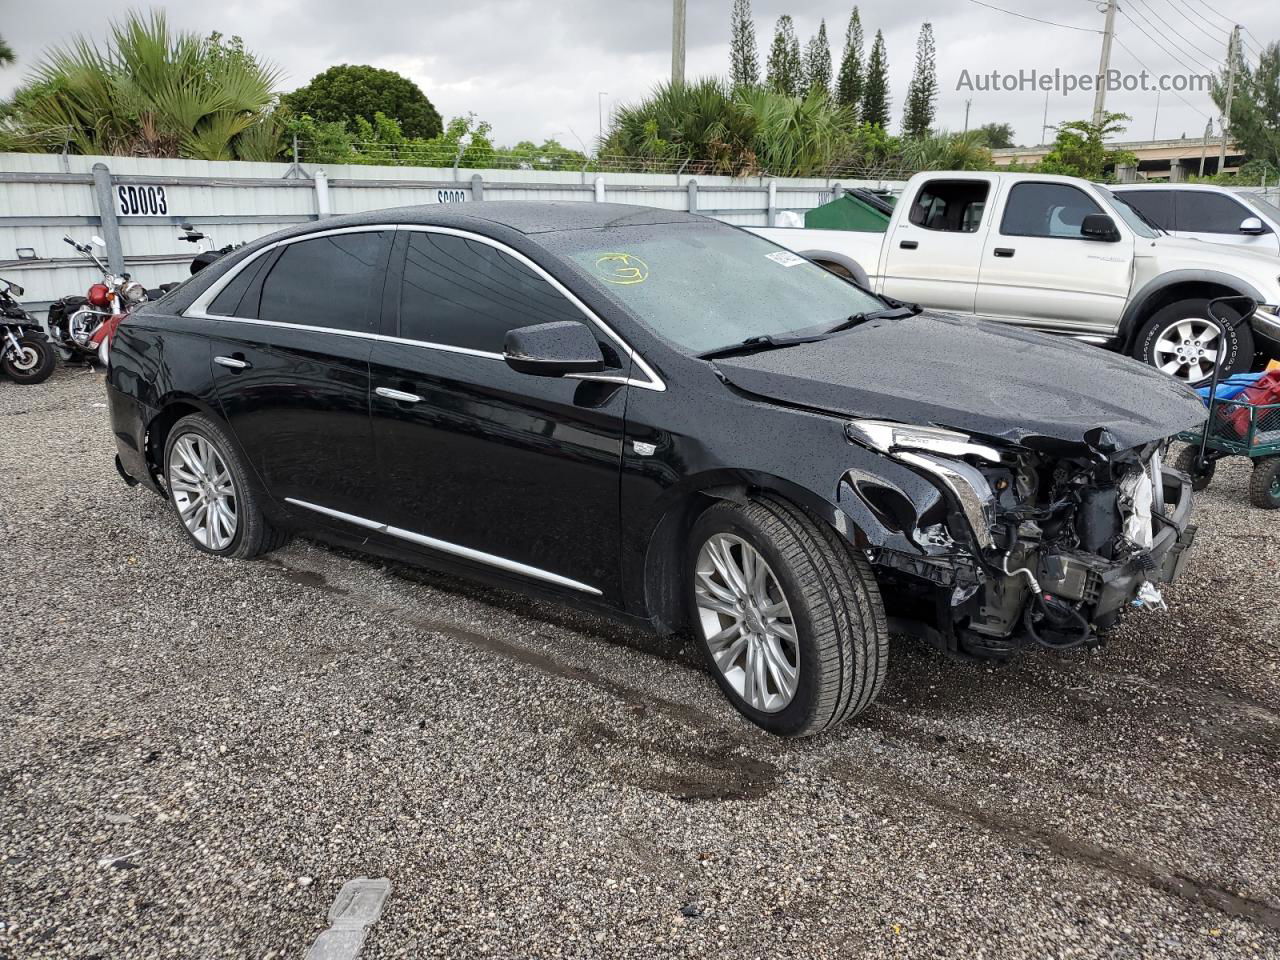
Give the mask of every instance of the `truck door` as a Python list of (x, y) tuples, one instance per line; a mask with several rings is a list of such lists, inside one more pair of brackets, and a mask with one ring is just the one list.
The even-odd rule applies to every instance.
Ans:
[(1116, 330), (1129, 294), (1135, 242), (1125, 226), (1117, 223), (1117, 240), (1086, 239), (1081, 231), (1085, 216), (1104, 213), (1116, 221), (1091, 195), (1076, 185), (1059, 181), (1019, 181), (1010, 188), (999, 222), (987, 232), (977, 296), (978, 315), (1066, 332), (1109, 334)]
[(910, 206), (885, 239), (883, 292), (897, 299), (951, 312), (970, 314), (974, 312), (983, 244), (982, 237), (987, 230), (989, 197), (993, 187), (992, 178), (942, 176), (922, 182), (914, 197), (904, 199)]

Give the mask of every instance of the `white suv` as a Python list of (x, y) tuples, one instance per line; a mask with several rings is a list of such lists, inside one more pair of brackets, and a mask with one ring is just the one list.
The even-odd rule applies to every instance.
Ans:
[(1240, 193), (1213, 185), (1164, 184), (1160, 185), (1127, 185), (1112, 187), (1113, 191), (1138, 209), (1149, 219), (1175, 237), (1236, 245), (1248, 250), (1280, 256), (1280, 209), (1258, 193)]

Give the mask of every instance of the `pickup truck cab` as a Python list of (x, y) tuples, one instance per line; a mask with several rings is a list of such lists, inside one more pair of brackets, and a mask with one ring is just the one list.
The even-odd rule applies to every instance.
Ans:
[[(1128, 353), (1191, 385), (1207, 382), (1217, 362), (1225, 375), (1249, 369), (1258, 353), (1280, 355), (1280, 272), (1274, 257), (1220, 245), (1170, 237), (1106, 187), (1075, 178), (1033, 174), (946, 171), (918, 173), (908, 183), (884, 234), (788, 228), (752, 228), (753, 232), (886, 296), (961, 315), (974, 315), (1079, 338)], [(1224, 342), (1206, 309), (1212, 298), (1245, 294), (1262, 305), (1250, 322), (1229, 331)]]

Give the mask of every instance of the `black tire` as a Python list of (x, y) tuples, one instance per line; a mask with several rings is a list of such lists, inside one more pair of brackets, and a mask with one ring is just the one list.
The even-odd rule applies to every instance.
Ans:
[(1172, 465), (1175, 469), (1187, 475), (1191, 478), (1194, 491), (1199, 492), (1207, 488), (1212, 480), (1216, 470), (1216, 461), (1210, 459), (1204, 469), (1198, 468), (1199, 450), (1198, 446), (1184, 446), (1178, 453), (1174, 459)]
[[(1139, 329), (1133, 343), (1132, 356), (1159, 369), (1163, 364), (1156, 356), (1157, 345), (1163, 335), (1184, 320), (1209, 321), (1208, 298), (1189, 298), (1163, 307), (1148, 319)], [(1246, 323), (1226, 331), (1225, 351), (1220, 351), (1218, 360), (1223, 378), (1248, 370), (1253, 362), (1255, 351), (1252, 329)], [(1204, 376), (1191, 379), (1189, 375), (1190, 364), (1186, 364), (1174, 376), (1193, 386), (1200, 386), (1209, 382), (1212, 372), (1210, 367)]]
[(844, 279), (855, 280), (857, 279), (851, 271), (843, 265), (832, 261), (818, 259), (813, 262), (830, 272)]
[(26, 336), (18, 338), (19, 345), (25, 353), (20, 363), (8, 354), (0, 362), (0, 370), (17, 384), (30, 385), (41, 383), (49, 378), (57, 365), (57, 355), (48, 340), (41, 337)]
[[(817, 734), (861, 713), (874, 701), (884, 682), (888, 661), (888, 630), (881, 597), (869, 564), (828, 527), (795, 506), (769, 495), (740, 504), (722, 501), (701, 513), (690, 533), (685, 580), (690, 623), (718, 684), (733, 705), (757, 726), (779, 735), (799, 737)], [(766, 560), (790, 606), (798, 640), (798, 682), (791, 702), (777, 712), (764, 712), (751, 706), (733, 687), (715, 663), (702, 626), (692, 585), (699, 551), (714, 534), (730, 534), (750, 544)]]
[(192, 435), (211, 445), (226, 466), (233, 487), (237, 522), (235, 533), (226, 545), (217, 550), (199, 541), (183, 520), (175, 499), (170, 490), (169, 501), (182, 529), (192, 544), (203, 552), (239, 559), (249, 559), (279, 548), (288, 541), (287, 534), (277, 530), (268, 523), (260, 507), (263, 494), (257, 486), (238, 449), (218, 422), (202, 414), (191, 414), (177, 421), (170, 430), (165, 443), (162, 465), (166, 478), (166, 485), (170, 481), (169, 466), (175, 447), (182, 438)]
[(1250, 501), (1253, 505), (1262, 509), (1280, 509), (1280, 455), (1258, 459), (1254, 464), (1250, 482)]

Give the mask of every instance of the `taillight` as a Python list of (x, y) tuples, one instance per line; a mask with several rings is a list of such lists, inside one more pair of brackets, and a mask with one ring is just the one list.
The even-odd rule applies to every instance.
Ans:
[(88, 302), (94, 306), (99, 307), (105, 307), (109, 306), (112, 298), (111, 292), (105, 284), (97, 283), (91, 286), (88, 291), (87, 298)]

